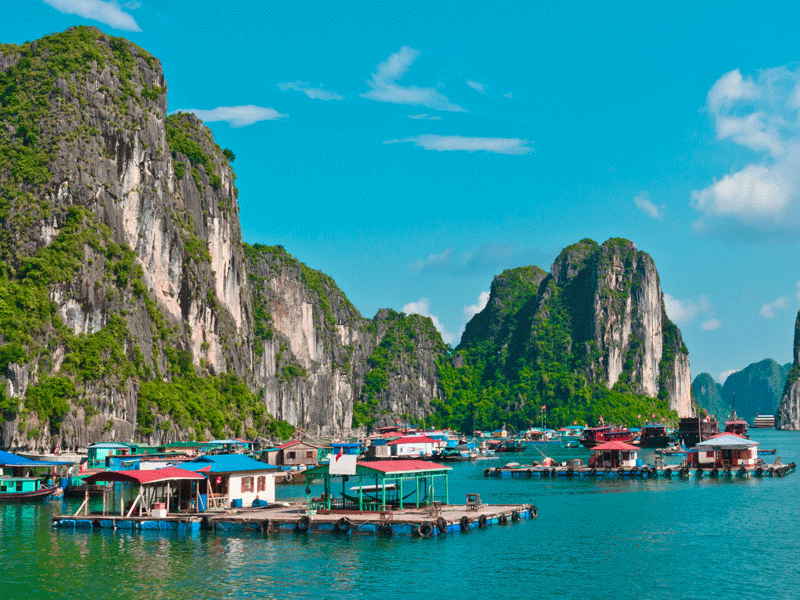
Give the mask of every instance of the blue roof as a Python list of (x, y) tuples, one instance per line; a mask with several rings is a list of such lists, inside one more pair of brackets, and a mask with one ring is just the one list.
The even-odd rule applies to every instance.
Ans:
[(49, 467), (65, 465), (72, 465), (73, 461), (64, 461), (60, 462), (56, 461), (40, 461), (30, 459), (7, 452), (0, 450), (0, 466), (23, 467)]
[(192, 461), (181, 464), (181, 468), (197, 472), (224, 473), (277, 469), (278, 467), (259, 461), (253, 459), (243, 454), (222, 454), (218, 455), (207, 455), (201, 456)]
[(129, 449), (130, 447), (129, 445), (120, 443), (112, 442), (101, 442), (90, 445), (86, 449)]
[(342, 448), (350, 447), (348, 448), (359, 447), (361, 444), (358, 442), (350, 442), (346, 443), (338, 442), (335, 442), (331, 443), (332, 448), (333, 447), (344, 447)]

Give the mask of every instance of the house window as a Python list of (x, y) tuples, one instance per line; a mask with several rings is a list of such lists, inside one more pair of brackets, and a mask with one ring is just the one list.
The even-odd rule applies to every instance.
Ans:
[(257, 480), (257, 490), (258, 492), (265, 491), (266, 489), (266, 477), (264, 476), (259, 476)]
[(296, 453), (293, 451), (287, 453), (287, 459), (294, 460), (296, 457)]
[(249, 492), (253, 491), (253, 477), (244, 477), (242, 480), (242, 492)]
[(308, 459), (313, 459), (314, 457), (314, 452), (312, 451), (306, 451), (305, 454), (305, 458)]
[(713, 458), (714, 456), (714, 451), (707, 451), (706, 453), (706, 457), (709, 458)]

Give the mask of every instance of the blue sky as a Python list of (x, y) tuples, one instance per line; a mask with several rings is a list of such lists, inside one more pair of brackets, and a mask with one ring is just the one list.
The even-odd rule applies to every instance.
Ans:
[(797, 3), (669, 3), (271, 2), (4, 0), (0, 42), (20, 43), (79, 24), (94, 24), (110, 35), (124, 36), (161, 59), (168, 85), (169, 111), (194, 110), (212, 130), (219, 145), (234, 150), (243, 237), (249, 243), (280, 244), (301, 261), (330, 275), (365, 317), (384, 307), (431, 315), (446, 340), (456, 346), (467, 319), (485, 303), (492, 277), (507, 268), (535, 264), (547, 270), (561, 248), (587, 237), (601, 243), (610, 237), (627, 237), (656, 260), (670, 317), (678, 324), (689, 349), (693, 377), (705, 371), (717, 378), (765, 358), (790, 363), (795, 319), (800, 303), (800, 75), (796, 26), (800, 13)]

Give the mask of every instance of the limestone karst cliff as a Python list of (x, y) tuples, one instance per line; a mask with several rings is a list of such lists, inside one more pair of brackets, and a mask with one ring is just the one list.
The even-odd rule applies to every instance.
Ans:
[(786, 381), (780, 403), (777, 410), (775, 420), (777, 429), (796, 430), (800, 430), (800, 310), (796, 319), (793, 352), (793, 363), (788, 375)]
[(278, 246), (247, 245), (241, 238), (232, 151), (218, 147), (209, 129), (192, 114), (166, 114), (167, 87), (159, 61), (139, 47), (90, 27), (78, 27), (20, 46), (0, 45), (0, 407), (3, 448), (79, 448), (98, 440), (136, 441), (154, 444), (191, 438), (285, 436), (295, 427), (320, 435), (346, 434), (399, 421), (456, 426), (495, 425), (517, 415), (520, 426), (534, 420), (541, 400), (556, 408), (551, 418), (565, 420), (577, 410), (589, 420), (608, 400), (597, 389), (633, 397), (635, 405), (661, 413), (690, 413), (688, 355), (677, 328), (666, 318), (654, 261), (625, 240), (610, 240), (601, 246), (586, 240), (563, 250), (548, 274), (536, 266), (510, 270), (495, 278), (488, 306), (469, 323), (456, 354), (445, 345), (429, 318), (382, 309), (371, 319), (363, 317), (329, 276), (310, 268)]
[[(564, 249), (556, 259), (549, 275), (537, 268), (525, 267), (506, 271), (494, 278), (488, 304), (467, 326), (450, 368), (448, 379), (478, 381), (497, 399), (508, 422), (521, 427), (547, 417), (552, 424), (566, 424), (576, 420), (593, 423), (604, 413), (606, 419), (642, 420), (643, 415), (665, 416), (670, 410), (682, 416), (692, 415), (688, 353), (678, 329), (666, 317), (658, 274), (651, 257), (626, 240), (610, 239), (601, 246), (587, 239)], [(461, 408), (466, 423), (480, 424), (491, 407), (477, 408), (481, 401), (474, 399), (472, 408)], [(615, 409), (622, 404), (608, 393), (627, 394), (629, 405), (638, 407), (633, 412)], [(444, 383), (447, 396), (464, 395), (467, 385)]]

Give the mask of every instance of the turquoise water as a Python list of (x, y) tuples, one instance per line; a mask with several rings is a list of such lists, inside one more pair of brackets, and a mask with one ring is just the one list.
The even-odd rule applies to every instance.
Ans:
[[(482, 469), (514, 460), (527, 463), (541, 456), (532, 448), (522, 455), (455, 466), (451, 479), (451, 502), (462, 502), (466, 492), (479, 492), (484, 501), (499, 503), (535, 502), (539, 510), (539, 519), (432, 538), (280, 534), (218, 534), (203, 532), (188, 535), (148, 532), (58, 530), (50, 527), (50, 515), (78, 504), (55, 502), (21, 505), (0, 505), (0, 586), (6, 598), (193, 598), (349, 598), (413, 599), (418, 598), (486, 599), (577, 598), (797, 598), (800, 594), (800, 470), (783, 478), (732, 480), (504, 479), (484, 478)], [(800, 433), (753, 430), (751, 435), (765, 448), (777, 448), (783, 462), (800, 462)], [(549, 446), (540, 447), (556, 458), (587, 457), (586, 450), (566, 450)], [(279, 499), (301, 498), (303, 486), (278, 486)]]

